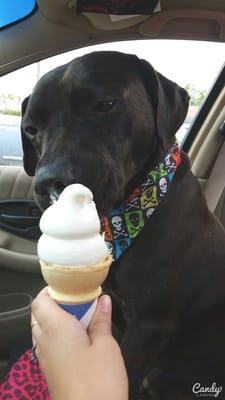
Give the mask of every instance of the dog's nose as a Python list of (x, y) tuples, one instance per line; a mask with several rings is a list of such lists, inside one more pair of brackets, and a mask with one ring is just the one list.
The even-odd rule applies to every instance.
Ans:
[(42, 196), (46, 196), (46, 195), (50, 197), (51, 201), (56, 201), (64, 189), (69, 183), (61, 181), (60, 179), (56, 178), (52, 178), (48, 177), (44, 178), (39, 176), (37, 176), (34, 182), (34, 190), (38, 195)]

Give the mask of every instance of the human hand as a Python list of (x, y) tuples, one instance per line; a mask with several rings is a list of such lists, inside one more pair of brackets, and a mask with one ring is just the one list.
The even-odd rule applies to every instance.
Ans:
[(111, 334), (111, 300), (109, 296), (104, 295), (99, 299), (95, 313), (91, 322), (86, 332), (77, 319), (60, 308), (54, 300), (48, 295), (47, 288), (41, 291), (32, 304), (32, 310), (33, 318), (39, 323), (34, 326), (32, 331), (35, 344), (37, 346), (36, 353), (42, 370), (45, 376), (50, 394), (53, 400), (68, 400), (72, 399), (81, 400), (106, 400), (128, 400), (128, 383), (126, 371), (124, 363), (119, 346)]

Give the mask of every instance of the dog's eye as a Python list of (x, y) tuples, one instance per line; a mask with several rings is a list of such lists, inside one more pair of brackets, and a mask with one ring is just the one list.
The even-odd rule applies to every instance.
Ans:
[(26, 133), (31, 136), (35, 136), (36, 135), (38, 131), (35, 127), (29, 126), (28, 126), (24, 128), (25, 133)]
[(107, 112), (111, 110), (115, 104), (116, 103), (115, 100), (102, 100), (104, 101), (100, 101), (95, 105), (94, 110), (96, 112)]

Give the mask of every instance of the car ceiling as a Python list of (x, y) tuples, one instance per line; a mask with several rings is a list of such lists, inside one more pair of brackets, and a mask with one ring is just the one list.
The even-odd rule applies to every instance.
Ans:
[(77, 48), (100, 43), (125, 40), (152, 39), (185, 39), (204, 40), (220, 42), (225, 42), (225, 0), (161, 0), (161, 11), (151, 16), (134, 16), (126, 20), (112, 22), (108, 15), (87, 13), (76, 15), (76, 0), (38, 0), (38, 10), (30, 17), (1, 31), (0, 50), (0, 75), (4, 74), (31, 63), (59, 53)]

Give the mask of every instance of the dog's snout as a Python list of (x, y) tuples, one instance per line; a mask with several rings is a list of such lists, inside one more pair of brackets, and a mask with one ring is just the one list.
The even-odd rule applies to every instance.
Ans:
[(59, 196), (67, 185), (69, 184), (69, 182), (65, 182), (58, 177), (39, 175), (41, 176), (37, 176), (34, 182), (34, 189), (35, 193), (41, 196), (49, 196), (49, 198), (53, 201), (57, 200)]

